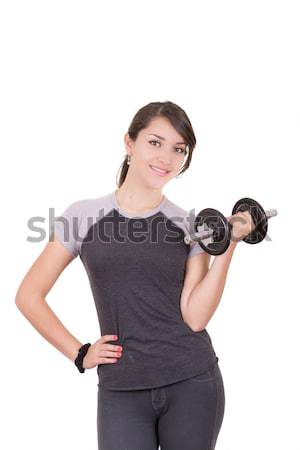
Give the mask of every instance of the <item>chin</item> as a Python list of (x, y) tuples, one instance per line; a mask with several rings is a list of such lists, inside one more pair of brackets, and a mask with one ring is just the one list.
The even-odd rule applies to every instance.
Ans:
[(153, 180), (154, 179), (150, 180), (148, 178), (147, 183), (147, 184), (150, 189), (161, 189), (171, 180), (169, 179)]

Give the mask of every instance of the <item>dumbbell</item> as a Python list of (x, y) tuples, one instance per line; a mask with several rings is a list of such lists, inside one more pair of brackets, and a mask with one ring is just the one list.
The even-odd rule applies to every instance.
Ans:
[[(232, 224), (226, 219), (222, 213), (215, 209), (207, 208), (199, 212), (195, 220), (195, 232), (192, 237), (186, 236), (184, 240), (188, 245), (191, 240), (195, 241), (208, 253), (212, 255), (219, 255), (225, 252), (230, 244), (232, 231)], [(277, 209), (272, 209), (265, 211), (258, 202), (250, 198), (242, 198), (233, 206), (232, 215), (240, 212), (249, 211), (255, 226), (253, 231), (243, 238), (243, 241), (250, 244), (255, 244), (260, 242), (266, 237), (268, 226), (268, 219), (277, 215)]]

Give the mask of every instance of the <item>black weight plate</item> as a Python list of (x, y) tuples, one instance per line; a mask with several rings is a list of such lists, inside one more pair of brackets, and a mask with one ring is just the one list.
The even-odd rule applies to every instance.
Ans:
[(232, 211), (232, 215), (238, 212), (243, 212), (248, 210), (250, 213), (256, 227), (252, 232), (243, 239), (246, 243), (252, 244), (256, 244), (262, 241), (265, 237), (267, 233), (268, 227), (268, 219), (262, 206), (256, 201), (250, 198), (242, 198), (235, 204)]
[(198, 231), (197, 227), (204, 225), (213, 230), (212, 242), (205, 244), (203, 240), (199, 240), (195, 237), (199, 245), (208, 253), (212, 255), (219, 255), (225, 252), (228, 247), (230, 243), (231, 235), (231, 225), (225, 217), (217, 210), (210, 208), (206, 208), (199, 212), (195, 220), (195, 232), (199, 232)]

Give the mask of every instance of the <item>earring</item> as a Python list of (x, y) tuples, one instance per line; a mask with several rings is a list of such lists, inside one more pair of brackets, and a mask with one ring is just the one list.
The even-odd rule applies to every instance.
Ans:
[(131, 161), (131, 155), (128, 155), (127, 158), (127, 164), (129, 165)]

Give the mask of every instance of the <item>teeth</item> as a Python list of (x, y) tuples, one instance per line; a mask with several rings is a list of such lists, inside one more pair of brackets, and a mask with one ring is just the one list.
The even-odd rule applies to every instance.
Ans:
[(166, 173), (169, 172), (158, 168), (154, 166), (150, 166), (155, 170), (156, 170), (161, 173)]

